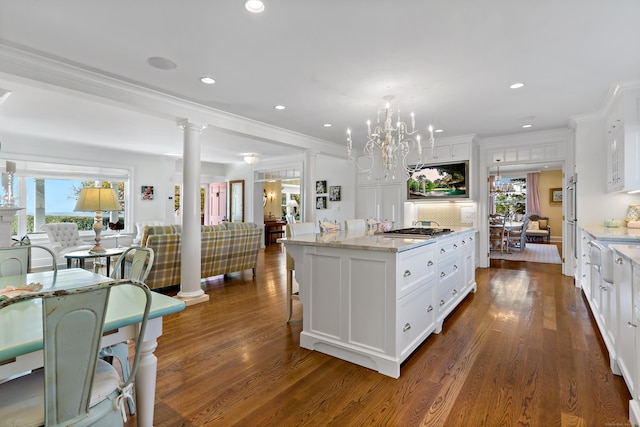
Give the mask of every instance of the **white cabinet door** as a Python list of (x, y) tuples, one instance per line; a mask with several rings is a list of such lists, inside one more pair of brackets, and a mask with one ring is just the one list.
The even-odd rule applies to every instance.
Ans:
[(632, 283), (632, 266), (629, 260), (625, 257), (616, 254), (614, 265), (614, 282), (616, 283), (617, 299), (617, 330), (618, 336), (616, 342), (618, 364), (622, 374), (632, 395), (635, 395), (636, 383), (635, 385), (636, 367), (635, 354), (636, 333), (637, 329), (632, 326), (634, 323), (634, 317)]
[(384, 185), (357, 186), (356, 190), (356, 218), (376, 218), (382, 220), (394, 221), (400, 225), (402, 221), (402, 188), (400, 184), (388, 184)]
[(470, 160), (470, 144), (466, 142), (464, 143), (457, 143), (451, 145), (451, 156), (453, 160)]
[(618, 120), (611, 125), (608, 132), (607, 149), (607, 191), (610, 192), (622, 190), (625, 184), (624, 177), (624, 161), (623, 157), (624, 151), (624, 128), (623, 123), (619, 120)]

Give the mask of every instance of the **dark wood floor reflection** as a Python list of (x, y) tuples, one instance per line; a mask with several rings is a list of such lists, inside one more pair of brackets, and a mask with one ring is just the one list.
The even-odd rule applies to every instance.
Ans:
[(398, 380), (299, 346), (302, 306), (296, 301), (293, 323), (286, 324), (284, 257), (279, 243), (265, 249), (254, 279), (249, 271), (210, 280), (206, 289), (211, 301), (186, 308), (184, 312), (167, 317), (156, 354), (158, 358), (158, 378), (155, 413), (155, 427), (198, 426), (513, 426), (591, 426), (628, 425), (628, 395), (622, 378), (611, 373), (606, 352), (581, 295), (571, 279), (561, 275), (561, 266), (500, 261), (477, 271), (478, 292), (469, 296), (445, 322), (442, 334), (431, 336), (403, 366)]

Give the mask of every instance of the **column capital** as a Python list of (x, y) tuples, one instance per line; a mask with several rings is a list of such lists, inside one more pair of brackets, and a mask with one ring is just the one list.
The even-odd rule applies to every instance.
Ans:
[(177, 126), (184, 130), (194, 130), (200, 132), (207, 128), (208, 125), (200, 123), (197, 123), (189, 121), (189, 119), (179, 119), (177, 122)]

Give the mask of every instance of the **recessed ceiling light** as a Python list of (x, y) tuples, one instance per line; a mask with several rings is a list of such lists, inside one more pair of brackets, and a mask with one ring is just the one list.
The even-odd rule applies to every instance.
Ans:
[(277, 110), (284, 110), (287, 108), (283, 105), (276, 105), (273, 107)]
[(151, 57), (147, 59), (147, 61), (150, 65), (158, 69), (167, 70), (169, 70), (177, 68), (177, 64), (176, 64), (172, 61), (166, 58), (160, 57)]
[(532, 124), (526, 124), (521, 126), (523, 127), (521, 128), (531, 128), (532, 126)]
[(515, 83), (511, 85), (510, 86), (511, 89), (515, 89), (522, 88), (524, 85), (524, 83)]
[(332, 125), (331, 123), (324, 123), (323, 126), (324, 127), (328, 128), (333, 126)]
[(434, 133), (442, 133), (443, 131), (443, 129), (436, 129), (435, 128)]
[(249, 12), (254, 13), (259, 13), (263, 12), (265, 8), (264, 3), (260, 0), (247, 0), (245, 3), (245, 7)]
[(213, 84), (217, 81), (214, 78), (206, 76), (202, 77), (201, 76), (200, 80), (202, 83), (209, 84)]

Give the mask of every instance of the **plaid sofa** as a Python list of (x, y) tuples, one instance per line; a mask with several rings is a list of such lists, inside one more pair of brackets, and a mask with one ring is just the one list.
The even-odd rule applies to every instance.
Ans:
[[(253, 223), (224, 223), (219, 225), (207, 226), (201, 226), (201, 277), (205, 278), (217, 275), (252, 269), (254, 274), (261, 245), (262, 229)], [(179, 284), (181, 279), (181, 236), (179, 226), (151, 226), (145, 228), (143, 240), (145, 246), (153, 249), (155, 257), (153, 266), (145, 283), (152, 289)]]

